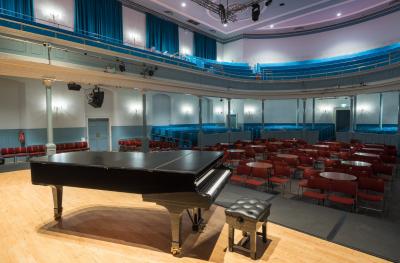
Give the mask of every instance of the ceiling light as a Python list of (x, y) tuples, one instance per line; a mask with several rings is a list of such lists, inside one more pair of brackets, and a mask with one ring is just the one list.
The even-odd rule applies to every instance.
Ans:
[(224, 23), (223, 26), (226, 27), (229, 25), (226, 23)]
[(184, 2), (182, 2), (181, 5), (182, 7), (186, 7), (186, 3)]
[(270, 26), (271, 29), (275, 27), (274, 26), (272, 23)]
[(337, 17), (339, 17), (343, 14), (339, 12), (338, 14), (337, 12)]

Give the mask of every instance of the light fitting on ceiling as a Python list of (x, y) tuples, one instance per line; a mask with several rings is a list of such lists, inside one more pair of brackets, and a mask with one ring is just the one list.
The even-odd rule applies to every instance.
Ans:
[(220, 4), (216, 3), (211, 0), (190, 0), (193, 2), (203, 7), (219, 16), (223, 25), (227, 24), (229, 22), (233, 22), (237, 21), (237, 14), (242, 12), (249, 8), (252, 8), (252, 20), (257, 21), (261, 12), (260, 3), (265, 2), (266, 7), (270, 6), (273, 0), (249, 0), (245, 3), (239, 3), (229, 4), (229, 0), (226, 0), (226, 5), (222, 4), (222, 0), (220, 2)]

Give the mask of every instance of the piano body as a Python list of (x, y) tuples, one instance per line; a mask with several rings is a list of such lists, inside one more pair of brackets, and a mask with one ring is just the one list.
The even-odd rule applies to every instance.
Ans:
[(219, 152), (191, 151), (173, 151), (169, 152), (152, 152), (148, 153), (134, 152), (77, 152), (57, 154), (50, 156), (31, 159), (31, 177), (33, 185), (46, 185), (52, 187), (54, 206), (54, 218), (60, 221), (62, 213), (63, 186), (85, 188), (142, 194), (143, 201), (154, 202), (164, 207), (169, 211), (171, 222), (172, 237), (171, 252), (175, 255), (181, 253), (181, 218), (183, 213), (187, 211), (193, 223), (193, 230), (199, 230), (202, 225), (202, 209), (208, 209), (220, 192), (230, 177), (230, 170), (222, 166), (223, 153)]

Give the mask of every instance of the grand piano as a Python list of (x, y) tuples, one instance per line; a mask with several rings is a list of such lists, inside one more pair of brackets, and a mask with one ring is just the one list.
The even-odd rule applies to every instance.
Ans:
[(172, 238), (171, 253), (176, 255), (181, 253), (181, 217), (186, 210), (193, 224), (193, 230), (198, 232), (204, 225), (202, 214), (202, 209), (208, 209), (229, 179), (231, 171), (222, 165), (223, 152), (191, 151), (185, 150), (183, 151), (157, 152), (144, 153), (138, 152), (80, 152), (64, 153), (31, 159), (30, 163), (31, 169), (31, 177), (33, 185), (43, 185), (52, 187), (54, 206), (54, 220), (60, 220), (62, 216), (62, 210), (63, 186), (105, 190), (130, 193), (142, 194), (143, 201), (154, 202), (166, 208), (170, 214)]

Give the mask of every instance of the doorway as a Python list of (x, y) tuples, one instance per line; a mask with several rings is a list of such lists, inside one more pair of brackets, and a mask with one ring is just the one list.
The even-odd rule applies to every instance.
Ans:
[(350, 110), (346, 109), (340, 109), (336, 110), (336, 132), (345, 132), (350, 130)]
[(92, 151), (109, 151), (109, 142), (110, 138), (109, 125), (109, 119), (105, 118), (98, 118), (100, 119), (95, 118), (91, 119), (92, 118), (88, 119), (88, 134), (90, 149)]

